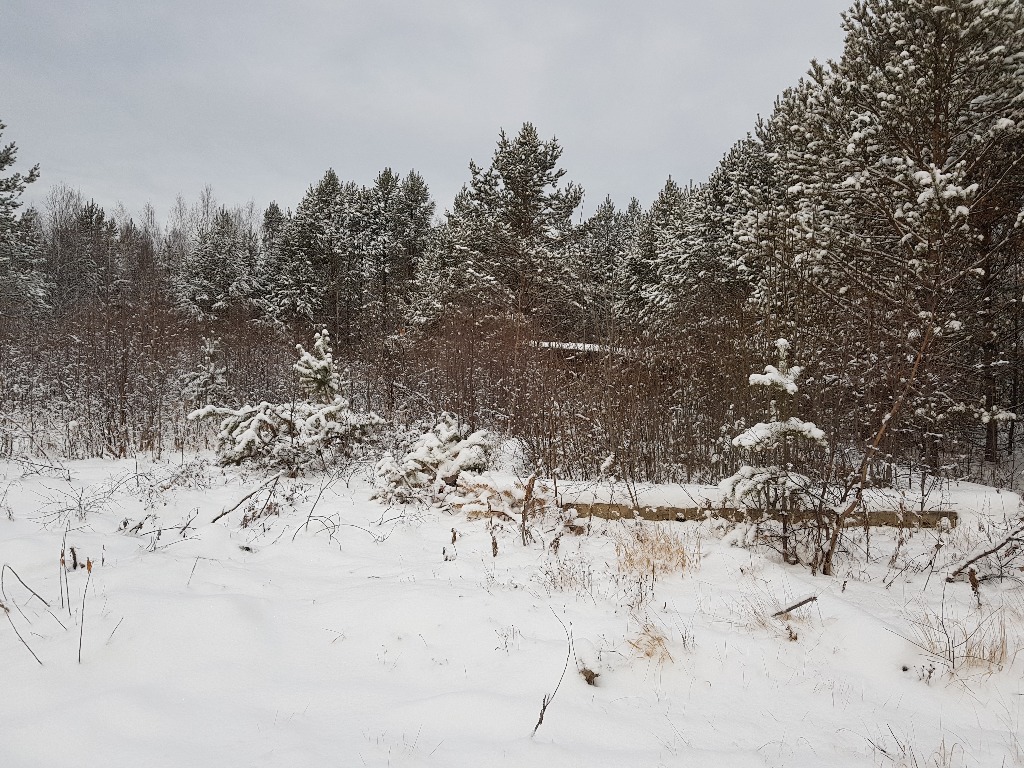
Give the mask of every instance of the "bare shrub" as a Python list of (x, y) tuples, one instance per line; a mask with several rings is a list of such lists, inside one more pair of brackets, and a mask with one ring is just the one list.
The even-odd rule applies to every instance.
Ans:
[(10, 521), (14, 521), (13, 508), (7, 502), (7, 497), (9, 493), (12, 483), (6, 483), (0, 491), (0, 514), (6, 517)]
[(1024, 518), (1019, 514), (1011, 516), (980, 515), (977, 521), (977, 531), (966, 528), (956, 536), (956, 546), (950, 549), (959, 556), (949, 567), (947, 581), (967, 580), (970, 573), (974, 572), (976, 581), (1010, 578), (1020, 580), (1024, 567)]
[(205, 457), (198, 457), (179, 465), (172, 465), (165, 469), (153, 469), (143, 474), (136, 475), (137, 487), (148, 510), (165, 503), (164, 494), (177, 489), (205, 489), (211, 487), (210, 463)]
[(114, 475), (101, 482), (78, 489), (69, 483), (67, 489), (53, 489), (42, 508), (40, 518), (46, 524), (64, 524), (70, 517), (82, 522), (92, 515), (105, 511), (121, 491), (136, 476), (126, 472)]

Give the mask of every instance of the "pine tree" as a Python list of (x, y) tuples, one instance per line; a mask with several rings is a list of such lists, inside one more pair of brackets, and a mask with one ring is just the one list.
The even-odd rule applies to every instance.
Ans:
[(12, 313), (23, 310), (38, 310), (47, 307), (51, 290), (51, 286), (44, 273), (44, 240), (39, 213), (30, 207), (20, 215), (5, 221), (0, 217), (0, 314)]
[(685, 191), (670, 176), (648, 211), (643, 214), (639, 221), (634, 244), (622, 262), (618, 272), (618, 280), (621, 286), (621, 294), (616, 309), (637, 329), (646, 329), (650, 318), (651, 299), (659, 284), (658, 263), (662, 256), (670, 259), (675, 253), (673, 242), (683, 225)]
[(262, 401), (256, 406), (244, 405), (238, 409), (208, 404), (190, 413), (188, 419), (194, 421), (216, 418), (219, 422), (217, 451), (221, 464), (238, 464), (252, 462), (279, 467), (293, 475), (310, 468), (325, 469), (338, 462), (348, 462), (363, 454), (368, 439), (384, 421), (376, 413), (355, 411), (341, 391), (343, 384), (334, 360), (329, 334), (325, 331), (316, 335), (312, 352), (297, 344), (299, 359), (293, 367), (301, 386), (317, 399), (274, 403)]
[[(1, 175), (15, 163), (17, 156), (17, 146), (12, 142), (0, 148), (0, 311), (9, 312), (18, 307), (42, 307), (46, 303), (48, 288), (45, 278), (40, 269), (42, 247), (38, 216), (32, 209), (19, 216), (17, 212), (22, 203), (20, 199), (27, 186), (37, 180), (39, 175), (39, 165), (32, 167), (26, 174), (16, 173)], [(6, 126), (0, 121), (0, 137)]]
[[(778, 366), (766, 365), (763, 374), (750, 374), (749, 382), (750, 387), (764, 387), (774, 395), (769, 402), (769, 421), (755, 423), (733, 439), (733, 444), (759, 463), (744, 465), (733, 475), (723, 480), (719, 486), (725, 498), (740, 507), (777, 515), (781, 520), (780, 549), (784, 559), (791, 564), (799, 561), (799, 554), (792, 538), (792, 513), (824, 507), (821, 490), (823, 479), (818, 472), (814, 477), (805, 474), (808, 470), (798, 458), (802, 454), (805, 459), (808, 452), (828, 445), (825, 433), (813, 423), (794, 416), (786, 417), (785, 408), (776, 397), (794, 397), (800, 389), (796, 382), (803, 372), (803, 367), (789, 365), (790, 343), (783, 337), (774, 342), (778, 355)], [(816, 550), (812, 556), (816, 566), (821, 556)], [(826, 484), (832, 478), (824, 478)]]
[(209, 229), (201, 233), (196, 248), (181, 264), (176, 287), (180, 305), (183, 310), (199, 318), (228, 317), (240, 318), (246, 313), (254, 291), (257, 248), (255, 234), (240, 212), (221, 207), (214, 216)]
[(341, 392), (342, 380), (334, 361), (330, 337), (327, 329), (315, 334), (313, 350), (311, 352), (304, 349), (301, 344), (295, 346), (300, 359), (294, 364), (293, 369), (297, 376), (301, 387), (306, 390), (317, 400), (328, 403), (334, 400)]
[(475, 298), (493, 313), (544, 321), (542, 316), (554, 311), (551, 294), (559, 289), (563, 273), (559, 262), (572, 229), (571, 217), (582, 200), (583, 190), (571, 182), (561, 186), (565, 171), (556, 166), (563, 151), (555, 138), (543, 142), (533, 124), (525, 123), (513, 139), (502, 131), (489, 167), (485, 169), (470, 161), (471, 180), (458, 195), (448, 219), (460, 274), (458, 279), (470, 286)]
[(402, 259), (399, 271), (405, 289), (403, 298), (407, 301), (408, 290), (415, 278), (417, 268), (426, 251), (429, 243), (435, 208), (427, 183), (417, 171), (411, 170), (402, 180), (397, 201), (397, 211), (396, 222), (397, 234), (402, 246)]
[[(342, 254), (342, 236), (338, 229), (337, 213), (342, 187), (336, 173), (330, 168), (318, 183), (309, 188), (292, 216), (277, 236), (279, 240), (274, 247), (265, 248), (260, 264), (260, 281), (264, 289), (264, 295), (260, 302), (262, 314), (274, 324), (279, 325), (299, 320), (308, 323), (325, 323), (329, 316), (340, 316), (340, 288), (338, 284)], [(280, 223), (272, 213), (276, 225)]]
[(615, 338), (620, 324), (617, 318), (616, 305), (622, 296), (619, 277), (635, 245), (639, 214), (639, 203), (634, 199), (626, 211), (618, 210), (609, 196), (605, 198), (591, 217), (583, 223), (569, 247), (566, 266), (565, 295), (563, 302), (563, 321), (567, 328), (564, 334), (580, 342), (601, 342)]
[(290, 220), (290, 214), (283, 213), (276, 201), (271, 201), (264, 213), (261, 228), (261, 246), (263, 254), (274, 253), (280, 249), (286, 228)]
[(363, 191), (362, 200), (363, 209), (359, 248), (362, 252), (366, 273), (367, 291), (366, 302), (361, 309), (363, 338), (387, 336), (397, 325), (397, 296), (401, 295), (405, 270), (403, 246), (399, 230), (399, 199), (401, 195), (400, 179), (389, 167), (378, 175), (373, 185)]

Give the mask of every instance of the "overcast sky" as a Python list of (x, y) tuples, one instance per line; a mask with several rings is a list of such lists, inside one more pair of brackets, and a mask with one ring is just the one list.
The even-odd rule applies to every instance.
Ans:
[(683, 182), (705, 178), (732, 143), (751, 129), (758, 114), (769, 114), (776, 94), (799, 79), (812, 59), (836, 58), (841, 51), (840, 14), (851, 0), (361, 0), (172, 0), (3, 0), (0, 10), (0, 120), (8, 125), (1, 141), (19, 144), (19, 169), (39, 162), (43, 174), (28, 199), (39, 202), (49, 186), (63, 181), (108, 207), (122, 201), (133, 212), (152, 201), (162, 219), (179, 192), (191, 201), (207, 183), (222, 203), (295, 206), (308, 186), (332, 166), (342, 179), (370, 183), (384, 166), (401, 173), (415, 167), (426, 179), (442, 212), (468, 177), (467, 162), (488, 163), (501, 127), (511, 133), (530, 120), (546, 139), (556, 135), (563, 147), (562, 166), (586, 191), (588, 212), (608, 193), (621, 206), (633, 195), (648, 205), (669, 175)]

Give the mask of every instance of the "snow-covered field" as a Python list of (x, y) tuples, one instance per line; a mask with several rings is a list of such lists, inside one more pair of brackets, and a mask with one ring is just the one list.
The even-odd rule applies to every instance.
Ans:
[[(559, 538), (555, 519), (535, 521), (534, 541), (524, 547), (517, 528), (423, 506), (387, 507), (370, 499), (371, 488), (360, 478), (280, 480), (272, 509), (260, 493), (215, 523), (211, 520), (268, 479), (191, 460), (184, 473), (178, 463), (86, 462), (68, 464), (71, 480), (50, 471), (26, 475), (24, 465), (0, 464), (0, 557), (6, 618), (0, 618), (0, 767), (13, 768), (67, 764), (118, 766), (765, 766), (1024, 766), (1024, 659), (1014, 662), (1024, 618), (1021, 588), (1013, 582), (983, 582), (981, 608), (966, 583), (947, 584), (927, 567), (938, 532), (919, 531), (896, 555), (893, 531), (872, 534), (870, 562), (848, 557), (834, 580), (781, 564), (773, 554), (740, 546), (743, 532), (710, 523), (643, 524), (599, 521)], [(1018, 496), (964, 485), (949, 497), (962, 519), (942, 551), (971, 546), (984, 519), (1018, 514)], [(962, 662), (966, 646), (998, 651), (1003, 627), (1007, 652), (999, 664)], [(954, 639), (953, 652), (923, 649), (943, 626)], [(677, 559), (675, 571), (650, 574), (650, 555)], [(811, 594), (818, 599), (782, 618), (771, 614)], [(961, 648), (955, 639), (981, 626)], [(554, 693), (533, 736), (543, 702)], [(598, 673), (590, 686), (580, 669)]]

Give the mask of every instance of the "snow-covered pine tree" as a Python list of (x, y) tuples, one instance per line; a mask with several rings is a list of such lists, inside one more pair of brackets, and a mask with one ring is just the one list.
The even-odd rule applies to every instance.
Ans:
[(362, 336), (367, 339), (381, 339), (391, 334), (399, 323), (401, 299), (406, 292), (405, 280), (408, 270), (406, 265), (401, 220), (402, 208), (400, 202), (402, 191), (400, 177), (387, 167), (378, 176), (373, 185), (363, 191), (363, 215), (359, 244), (366, 273), (366, 300), (361, 312)]
[(362, 455), (367, 441), (383, 420), (376, 413), (355, 411), (341, 392), (341, 376), (334, 363), (328, 334), (318, 334), (312, 354), (298, 346), (300, 358), (294, 369), (302, 385), (321, 400), (295, 400), (284, 403), (262, 402), (255, 406), (245, 405), (237, 409), (223, 406), (207, 405), (190, 413), (188, 420), (219, 419), (217, 451), (221, 464), (240, 464), (249, 462), (280, 468), (293, 474), (349, 461)]
[(276, 201), (272, 201), (264, 212), (260, 230), (261, 238), (261, 248), (263, 254), (275, 252), (280, 248), (285, 230), (291, 219), (290, 213), (283, 212)]
[(261, 257), (259, 275), (264, 295), (261, 301), (262, 314), (273, 324), (278, 325), (298, 321), (323, 325), (330, 320), (350, 319), (342, 310), (341, 292), (342, 263), (347, 232), (342, 231), (339, 213), (342, 185), (333, 169), (329, 169), (317, 184), (310, 186), (293, 215), (283, 227), (277, 247), (265, 249)]
[(761, 197), (772, 188), (774, 179), (762, 144), (749, 137), (734, 144), (707, 181), (685, 191), (680, 200), (677, 215), (658, 228), (654, 260), (658, 279), (647, 291), (649, 304), (645, 311), (651, 322), (663, 328), (677, 326), (684, 334), (702, 326), (713, 325), (722, 337), (743, 337), (742, 329), (722, 327), (734, 324), (734, 316), (751, 293), (755, 276), (749, 266), (743, 262), (734, 234), (735, 224), (747, 213), (752, 189)]
[(436, 422), (415, 439), (399, 457), (388, 453), (376, 464), (375, 472), (378, 488), (376, 497), (391, 502), (407, 503), (415, 500), (442, 501), (449, 494), (454, 492), (462, 472), (477, 473), (488, 470), (495, 447), (494, 437), (484, 429), (473, 432), (453, 414), (443, 412)]
[(329, 333), (325, 329), (315, 334), (313, 351), (306, 351), (300, 343), (295, 346), (300, 359), (294, 364), (293, 369), (297, 376), (300, 386), (320, 402), (331, 402), (341, 393), (343, 382), (342, 377), (335, 364)]
[(633, 246), (620, 264), (617, 273), (617, 280), (622, 288), (615, 308), (637, 332), (647, 330), (651, 311), (651, 297), (659, 283), (658, 264), (661, 257), (670, 258), (675, 254), (674, 241), (682, 229), (685, 216), (684, 205), (686, 190), (669, 177), (650, 208), (639, 217)]
[(220, 338), (203, 338), (201, 348), (202, 361), (196, 370), (184, 375), (181, 380), (182, 395), (186, 402), (201, 407), (223, 399), (227, 391), (226, 367)]
[[(22, 204), (20, 199), (28, 185), (36, 181), (39, 175), (39, 165), (33, 167), (25, 174), (15, 172), (1, 175), (13, 166), (17, 158), (17, 146), (12, 142), (0, 148), (0, 312), (11, 312), (16, 309), (39, 308), (45, 305), (49, 287), (41, 269), (42, 243), (38, 216), (32, 209), (19, 216), (18, 209)], [(6, 126), (0, 121), (0, 137)]]
[(47, 221), (48, 244), (46, 268), (52, 284), (51, 303), (55, 313), (60, 317), (102, 322), (102, 310), (109, 304), (109, 295), (117, 277), (116, 264), (112, 258), (117, 236), (117, 225), (95, 201), (84, 201), (79, 193), (64, 186), (59, 186), (49, 192)]
[(256, 279), (259, 291), (255, 301), (261, 320), (272, 326), (281, 327), (293, 322), (310, 323), (322, 304), (324, 291), (315, 276), (310, 256), (299, 244), (303, 239), (297, 234), (300, 226), (295, 220), (299, 214), (279, 216), (279, 210), (268, 209), (264, 215), (262, 246), (257, 260)]
[(229, 210), (222, 206), (213, 216), (209, 229), (200, 232), (196, 246), (181, 263), (177, 272), (176, 289), (180, 307), (189, 314), (202, 319), (231, 317), (239, 320), (247, 312), (256, 282), (257, 239), (251, 223), (242, 209)]
[(47, 306), (51, 290), (51, 285), (44, 271), (44, 238), (39, 215), (34, 209), (30, 208), (18, 216), (12, 216), (6, 219), (0, 213), (0, 313), (12, 317), (17, 313), (42, 309)]
[(577, 341), (602, 343), (616, 338), (620, 324), (615, 308), (618, 301), (624, 298), (618, 278), (635, 244), (640, 213), (639, 202), (633, 199), (628, 210), (622, 211), (617, 209), (610, 197), (606, 197), (591, 217), (584, 222), (572, 241), (568, 266), (572, 273), (565, 282), (566, 294), (566, 321), (574, 332), (565, 334)]
[[(12, 219), (21, 205), (20, 198), (28, 185), (37, 180), (39, 176), (39, 166), (35, 165), (25, 174), (15, 172), (8, 175), (0, 177), (0, 216), (7, 220)], [(15, 162), (17, 158), (17, 145), (11, 142), (0, 148), (0, 172), (7, 171)], [(0, 121), (0, 137), (7, 126)]]
[(402, 180), (396, 205), (396, 232), (402, 247), (402, 255), (398, 273), (403, 287), (402, 300), (407, 304), (410, 290), (416, 275), (417, 268), (427, 249), (433, 224), (435, 205), (428, 186), (422, 175), (411, 169)]
[(555, 138), (543, 142), (533, 124), (525, 123), (517, 135), (511, 138), (502, 131), (490, 165), (485, 169), (470, 161), (471, 180), (458, 195), (448, 219), (459, 273), (456, 280), (467, 285), (476, 303), (492, 314), (540, 321), (549, 310), (554, 310), (551, 294), (560, 290), (563, 272), (558, 261), (564, 257), (563, 247), (572, 229), (571, 217), (583, 198), (583, 190), (573, 183), (561, 184), (566, 171), (556, 166), (563, 150)]
[(460, 306), (471, 306), (472, 299), (466, 284), (457, 279), (465, 256), (457, 250), (450, 225), (443, 223), (432, 229), (427, 237), (423, 252), (417, 264), (404, 319), (408, 326), (418, 333), (435, 325), (438, 321), (455, 313)]
[[(799, 466), (808, 459), (807, 446), (824, 447), (828, 445), (825, 433), (813, 423), (794, 416), (786, 416), (786, 409), (774, 396), (769, 402), (769, 421), (756, 423), (735, 437), (732, 444), (760, 463), (744, 465), (733, 475), (722, 480), (719, 486), (726, 501), (744, 509), (779, 517), (781, 521), (781, 554), (787, 562), (796, 563), (799, 557), (791, 535), (792, 527), (790, 515), (795, 512), (805, 512), (822, 506), (821, 477), (813, 477)], [(766, 365), (763, 373), (750, 374), (749, 381), (750, 387), (764, 387), (778, 397), (793, 397), (799, 390), (797, 380), (804, 369), (789, 364), (790, 343), (781, 337), (774, 343), (778, 354), (778, 366)]]

